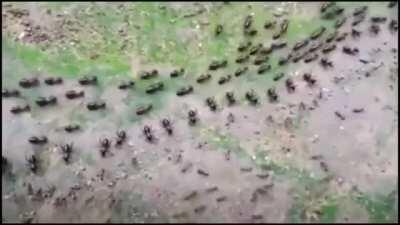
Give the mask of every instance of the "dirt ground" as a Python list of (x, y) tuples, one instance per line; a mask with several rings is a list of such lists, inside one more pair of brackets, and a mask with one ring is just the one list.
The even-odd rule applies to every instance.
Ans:
[[(339, 2), (321, 13), (322, 2), (304, 3), (251, 3), (104, 3), (2, 3), (2, 157), (2, 222), (100, 222), (122, 223), (187, 222), (238, 222), (242, 223), (303, 222), (398, 222), (398, 37), (397, 28), (398, 6), (388, 7), (389, 2)], [(238, 45), (245, 41), (266, 46), (283, 40), (288, 45), (269, 54), (270, 71), (258, 75), (259, 65), (254, 65), (255, 56), (251, 55), (247, 63), (236, 63)], [(278, 61), (289, 54), (296, 43), (306, 38), (322, 25), (327, 31), (298, 52), (308, 51), (312, 44), (322, 43), (317, 60), (307, 63), (303, 60), (282, 65)], [(341, 41), (333, 40), (337, 48), (326, 55), (320, 50), (329, 44), (324, 40), (334, 31), (349, 34)], [(243, 35), (243, 24), (247, 15), (252, 15), (256, 36)], [(34, 101), (41, 96), (57, 96), (57, 104), (40, 108)], [(96, 75), (99, 83), (94, 86), (81, 86), (77, 80), (86, 75)], [(145, 93), (146, 87), (157, 81), (164, 82), (164, 90), (151, 95)], [(40, 83), (36, 88), (21, 88), (20, 79), (37, 77)], [(139, 78), (140, 71), (158, 69), (159, 76), (145, 81)], [(87, 103), (98, 100), (105, 101), (106, 109), (89, 112)], [(62, 158), (61, 146), (73, 142), (70, 161), (66, 163)], [(287, 32), (276, 41), (272, 37), (286, 18), (289, 22)], [(356, 25), (351, 25), (358, 17), (352, 14), (361, 6), (367, 6), (364, 20)], [(99, 140), (105, 138), (111, 139), (111, 146), (104, 158), (99, 152), (101, 148)], [(32, 155), (38, 159), (38, 170), (35, 174), (27, 167), (27, 158)], [(227, 66), (217, 70), (207, 70), (212, 60), (227, 60)], [(29, 137), (45, 135), (49, 141), (43, 145), (30, 144)], [(64, 97), (68, 90), (84, 91), (84, 97), (71, 100)], [(12, 107), (29, 103), (31, 111), (18, 114), (11, 113)], [(117, 130), (124, 130), (128, 136), (122, 145), (115, 146)], [(152, 104), (151, 112), (142, 116), (135, 113), (137, 106)], [(197, 112), (198, 121), (193, 127), (188, 124), (188, 112), (191, 108)], [(44, 79), (50, 76), (63, 78), (62, 85), (46, 85)], [(253, 89), (258, 97), (258, 105), (252, 105), (244, 96)], [(151, 127), (155, 142), (147, 141), (143, 132), (144, 125)], [(177, 89), (193, 85), (193, 93), (177, 97)], [(169, 136), (160, 121), (165, 118), (171, 121), (173, 134)], [(118, 90), (119, 83), (130, 80), (136, 82), (132, 89)], [(196, 82), (196, 77), (209, 72), (213, 78), (201, 84)], [(20, 97), (5, 97), (5, 89), (19, 89)], [(213, 112), (205, 102), (208, 97), (215, 97), (217, 109)], [(80, 130), (70, 133), (63, 129), (67, 124), (79, 124)], [(236, 103), (230, 106), (225, 96), (228, 91), (234, 92)], [(176, 78), (170, 77), (171, 70), (185, 68), (184, 74)], [(323, 16), (337, 7), (344, 11), (328, 19)], [(274, 103), (268, 94), (269, 88), (274, 88), (279, 98)], [(289, 92), (285, 82), (289, 78), (295, 83), (295, 92)], [(317, 81), (312, 85), (306, 82), (303, 75), (309, 73)], [(249, 69), (241, 76), (234, 76), (236, 70), (245, 66)], [(218, 80), (228, 74), (232, 77), (226, 84), (219, 84)], [(345, 46), (358, 49), (353, 55), (342, 51)], [(332, 67), (321, 66), (322, 57), (332, 62)], [(345, 17), (345, 24), (335, 29), (335, 22)], [(273, 28), (263, 28), (267, 21), (277, 21)], [(217, 24), (224, 25), (221, 34), (215, 35)], [(373, 17), (386, 17), (383, 22), (371, 22)], [(275, 82), (274, 77), (281, 72), (285, 75)], [(354, 36), (352, 29), (361, 32), (359, 37)], [(380, 29), (377, 34), (370, 30), (376, 26)], [(396, 29), (390, 29), (390, 23), (396, 23)]]

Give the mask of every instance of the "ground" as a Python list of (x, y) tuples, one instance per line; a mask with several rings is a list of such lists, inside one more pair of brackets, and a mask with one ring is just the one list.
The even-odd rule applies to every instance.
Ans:
[[(397, 29), (390, 29), (389, 24), (398, 17), (398, 6), (388, 7), (389, 2), (338, 2), (324, 13), (319, 12), (323, 2), (299, 3), (280, 2), (212, 3), (111, 3), (101, 2), (79, 3), (30, 3), (2, 2), (2, 90), (18, 88), (21, 97), (2, 98), (2, 155), (8, 162), (2, 164), (2, 222), (244, 222), (398, 222), (398, 208), (398, 36)], [(311, 43), (324, 42), (327, 36), (335, 30), (349, 33), (343, 41), (332, 41), (337, 45), (335, 50), (327, 54), (317, 50), (319, 58), (311, 63), (301, 61), (279, 66), (280, 57), (287, 56), (296, 43), (308, 37), (321, 26), (327, 28), (321, 37)], [(257, 73), (258, 66), (253, 64), (255, 56), (243, 64), (236, 63), (239, 44), (246, 41), (267, 46), (283, 40), (288, 45), (269, 54), (270, 70), (261, 75)], [(359, 24), (352, 27), (354, 9), (367, 5), (366, 18)], [(56, 106), (40, 107), (34, 102), (39, 96), (57, 96)], [(248, 15), (252, 15), (256, 36), (243, 35), (243, 23)], [(74, 143), (70, 163), (63, 162), (60, 145)], [(40, 86), (32, 88), (20, 88), (19, 80), (32, 77), (39, 78)], [(77, 80), (87, 75), (98, 76), (98, 86), (81, 86)], [(26, 157), (34, 155), (39, 159), (39, 170), (34, 174), (26, 166)], [(88, 111), (85, 104), (95, 100), (106, 101), (106, 110)], [(164, 82), (164, 90), (151, 95), (145, 93), (147, 86), (157, 81)], [(99, 152), (101, 138), (109, 138), (113, 144), (105, 158)], [(378, 24), (380, 32), (374, 35), (370, 30), (372, 17), (385, 16), (385, 21)], [(272, 38), (285, 18), (289, 21), (287, 32), (276, 41)], [(207, 68), (213, 60), (227, 60), (227, 67), (210, 72)], [(158, 69), (159, 76), (145, 81), (139, 77), (140, 71)], [(67, 90), (84, 90), (84, 98), (70, 100), (64, 97)], [(249, 104), (244, 94), (251, 89), (258, 93), (259, 105)], [(128, 139), (119, 147), (114, 147), (117, 130), (125, 130)], [(31, 145), (28, 137), (46, 135), (49, 141), (44, 145)], [(31, 111), (19, 114), (10, 113), (11, 107), (29, 103)], [(142, 130), (145, 125), (150, 126), (156, 139), (153, 143), (147, 142)], [(136, 115), (136, 108), (145, 104), (153, 104), (152, 110), (147, 115)], [(196, 110), (199, 120), (195, 127), (188, 124), (188, 113), (190, 109)], [(63, 78), (62, 85), (48, 86), (43, 80), (50, 76)], [(164, 117), (172, 122), (173, 134), (169, 136), (160, 124)], [(180, 97), (175, 94), (178, 88), (193, 85), (193, 93)], [(132, 90), (117, 89), (120, 82), (129, 80), (136, 82)], [(209, 97), (214, 97), (218, 106), (216, 111), (211, 111), (204, 101)], [(343, 7), (345, 11), (331, 19), (323, 17), (337, 7)], [(266, 91), (274, 86), (279, 100), (271, 103)], [(196, 77), (209, 72), (213, 77), (203, 84), (197, 84)], [(295, 93), (289, 93), (284, 81), (290, 77), (296, 85)], [(80, 124), (80, 131), (68, 133), (62, 128), (69, 124)], [(311, 86), (302, 79), (304, 73), (311, 73), (317, 83)], [(237, 102), (229, 106), (225, 95), (226, 91), (233, 91)], [(360, 50), (356, 55), (345, 54), (342, 49), (345, 45)], [(170, 78), (171, 70), (184, 68), (184, 74), (176, 78)], [(320, 63), (322, 56), (332, 61), (333, 67), (323, 68)], [(230, 73), (231, 81), (220, 85), (217, 80)], [(274, 28), (264, 29), (265, 21), (278, 21)], [(248, 71), (237, 77), (233, 72), (248, 65)], [(335, 28), (335, 22), (343, 17), (347, 19), (340, 28)], [(276, 82), (272, 78), (281, 71), (285, 76)], [(353, 28), (362, 32), (358, 38), (350, 34)], [(215, 31), (218, 24), (223, 26), (222, 32), (216, 36)], [(196, 195), (187, 201), (183, 199), (194, 190)], [(354, 113), (357, 108), (363, 108), (364, 112)], [(199, 170), (205, 171), (209, 175), (200, 175)], [(342, 120), (335, 112), (345, 115)]]

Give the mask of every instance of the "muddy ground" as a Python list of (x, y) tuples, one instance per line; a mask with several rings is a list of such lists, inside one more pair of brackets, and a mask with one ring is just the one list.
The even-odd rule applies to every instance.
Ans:
[[(304, 3), (104, 3), (7, 3), (2, 3), (2, 157), (2, 222), (230, 222), (398, 222), (398, 36), (397, 29), (398, 6), (387, 2), (341, 2), (330, 6), (321, 14), (322, 2)], [(327, 36), (336, 30), (339, 34), (348, 33), (344, 40), (333, 40), (337, 48), (326, 54), (317, 49), (318, 59), (309, 63), (302, 61), (279, 65), (279, 59), (289, 54), (296, 42), (306, 39), (322, 25), (327, 30), (299, 52), (307, 51), (313, 42), (326, 44)], [(258, 66), (253, 63), (256, 56), (241, 64), (234, 62), (239, 54), (237, 48), (244, 40), (265, 46), (282, 41), (288, 43), (285, 48), (274, 50), (269, 56), (270, 71), (258, 75)], [(40, 107), (34, 102), (39, 96), (57, 96), (57, 105)], [(252, 15), (256, 36), (243, 34), (243, 24), (247, 15)], [(81, 86), (77, 80), (86, 75), (96, 75), (99, 83), (94, 86)], [(20, 88), (19, 80), (32, 77), (40, 79), (39, 87)], [(151, 95), (145, 93), (146, 87), (157, 81), (164, 82), (164, 90)], [(365, 20), (353, 26), (355, 9), (366, 5)], [(107, 104), (104, 110), (90, 111), (85, 106), (93, 100), (102, 100)], [(73, 142), (73, 149), (68, 164), (62, 159), (61, 146)], [(140, 71), (158, 69), (159, 76), (145, 81), (139, 78)], [(208, 67), (212, 60), (227, 60), (227, 67), (210, 72)], [(111, 146), (104, 158), (99, 152), (101, 138), (110, 138)], [(38, 170), (34, 173), (28, 169), (26, 159), (32, 155), (38, 158)], [(34, 145), (28, 142), (29, 137), (46, 135), (49, 141), (43, 145)], [(289, 22), (286, 33), (276, 40), (272, 37), (286, 18)], [(84, 97), (72, 100), (64, 97), (67, 90), (85, 91)], [(251, 105), (244, 95), (253, 88), (259, 99), (258, 105)], [(125, 130), (128, 139), (120, 146), (115, 146), (117, 130)], [(43, 80), (50, 76), (63, 78), (62, 85), (47, 86)], [(11, 113), (12, 106), (30, 104), (30, 111), (17, 114)], [(136, 115), (137, 106), (153, 104), (152, 110), (147, 115)], [(197, 112), (198, 121), (193, 127), (188, 124), (188, 112), (191, 108)], [(169, 136), (160, 123), (166, 117), (172, 122), (173, 134)], [(178, 88), (193, 85), (193, 93), (181, 97), (176, 95)], [(155, 138), (154, 142), (147, 141), (143, 132), (144, 125), (150, 126)], [(20, 97), (4, 97), (4, 90), (15, 88), (20, 91)], [(213, 77), (203, 84), (196, 83), (196, 77), (209, 72)], [(133, 89), (119, 90), (120, 81), (135, 81)], [(217, 111), (210, 110), (206, 103), (207, 97), (215, 97)], [(80, 130), (70, 133), (63, 130), (67, 124), (80, 124)], [(236, 103), (230, 106), (225, 96), (227, 91), (234, 91)], [(279, 100), (272, 102), (266, 91), (274, 86)], [(170, 78), (171, 70), (185, 68), (183, 76)], [(359, 49), (354, 55), (343, 53), (344, 45)], [(316, 81), (314, 85), (308, 84), (302, 76), (309, 72)], [(290, 77), (296, 86), (293, 93), (289, 92), (285, 83)], [(324, 18), (326, 12), (345, 9), (332, 18)], [(323, 67), (319, 61), (324, 57), (333, 63), (332, 67)], [(249, 70), (237, 78), (234, 72), (246, 65)], [(218, 84), (218, 80), (229, 73), (232, 79), (224, 84)], [(386, 17), (384, 22), (371, 23), (371, 17)], [(273, 28), (264, 28), (265, 21), (277, 21)], [(343, 26), (335, 29), (335, 22), (346, 17)], [(218, 36), (214, 31), (219, 23), (224, 27)], [(373, 23), (381, 30), (376, 34), (370, 30)], [(352, 28), (362, 32), (359, 37), (352, 36)], [(276, 81), (272, 78), (282, 72), (285, 77)], [(389, 28), (393, 20), (396, 28)]]

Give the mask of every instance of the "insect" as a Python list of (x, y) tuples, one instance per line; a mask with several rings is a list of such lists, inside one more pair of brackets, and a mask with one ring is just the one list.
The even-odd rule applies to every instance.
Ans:
[(335, 31), (329, 34), (328, 35), (325, 41), (327, 42), (325, 43), (329, 43), (333, 41), (336, 37), (338, 33), (339, 32)]
[(393, 32), (398, 30), (398, 24), (397, 20), (391, 20), (391, 22), (389, 24), (389, 29)]
[(194, 212), (197, 214), (203, 213), (206, 209), (206, 206), (205, 205), (201, 205), (197, 207), (194, 209)]
[(365, 20), (365, 15), (363, 14), (361, 15), (360, 15), (354, 18), (354, 19), (351, 25), (354, 26), (356, 26)]
[(77, 124), (71, 124), (66, 126), (65, 125), (64, 130), (69, 133), (76, 131), (80, 129), (80, 126)]
[(328, 167), (326, 163), (321, 161), (320, 164), (320, 166), (324, 172), (328, 172)]
[(174, 70), (170, 73), (170, 77), (175, 78), (173, 77), (177, 77), (183, 75), (185, 70), (182, 68), (179, 70)]
[(326, 68), (329, 67), (333, 67), (333, 62), (328, 60), (328, 59), (324, 57), (325, 58), (321, 58), (320, 63), (322, 66), (322, 67)]
[(219, 23), (216, 27), (215, 31), (215, 35), (217, 36), (220, 35), (223, 31), (223, 26), (220, 24)]
[(167, 132), (170, 136), (173, 132), (172, 128), (171, 123), (168, 119), (163, 119), (161, 122), (161, 123), (163, 127)]
[(335, 115), (342, 120), (345, 120), (345, 116), (341, 113), (339, 111), (335, 111)]
[(356, 38), (360, 36), (361, 35), (361, 31), (355, 30), (357, 29), (352, 29), (351, 34), (353, 38)]
[(337, 30), (339, 28), (346, 22), (347, 18), (345, 17), (343, 17), (341, 18), (337, 20), (336, 19), (335, 25), (334, 25)]
[(118, 88), (122, 90), (133, 88), (134, 84), (135, 85), (134, 81), (123, 81), (123, 82), (119, 84)]
[(284, 73), (280, 73), (276, 74), (273, 78), (273, 81), (277, 81), (284, 77)]
[(158, 92), (156, 91), (160, 91), (164, 89), (164, 84), (161, 82), (155, 82), (157, 83), (150, 84), (146, 89), (146, 93), (148, 94), (152, 94)]
[(369, 27), (369, 31), (374, 34), (376, 35), (380, 32), (380, 28), (379, 25), (375, 24), (373, 24)]
[(295, 51), (296, 51), (308, 45), (309, 41), (306, 39), (302, 41), (297, 42), (294, 46), (293, 49)]
[(244, 29), (244, 34), (249, 36), (253, 36), (257, 34), (258, 31), (255, 29), (246, 29), (245, 31)]
[(219, 188), (217, 186), (213, 186), (211, 187), (206, 189), (205, 192), (208, 193), (212, 193), (213, 192), (218, 191)]
[(345, 40), (348, 34), (347, 32), (344, 32), (340, 34), (336, 37), (336, 41), (339, 42)]
[(353, 110), (354, 113), (359, 113), (364, 112), (364, 108), (356, 108), (354, 109)]
[(295, 55), (293, 58), (293, 62), (296, 63), (305, 57), (308, 53), (309, 52), (305, 51), (303, 52), (299, 52), (296, 54)]
[(46, 136), (33, 136), (29, 138), (28, 141), (32, 144), (39, 144), (37, 145), (45, 144), (49, 141), (48, 140)]
[(354, 47), (355, 48), (351, 48), (348, 46), (343, 46), (342, 51), (345, 53), (350, 55), (354, 55), (358, 53), (359, 52), (358, 48)]
[(246, 71), (247, 73), (248, 68), (246, 65), (245, 67), (239, 68), (235, 71), (234, 75), (237, 77), (238, 77), (245, 73)]
[(80, 97), (84, 97), (84, 91), (80, 91), (78, 92), (74, 90), (70, 90), (68, 91), (67, 91), (65, 95), (67, 99), (75, 99)]
[(242, 167), (241, 166), (240, 171), (245, 172), (251, 172), (252, 171), (252, 167)]
[(315, 53), (311, 54), (310, 54), (304, 58), (304, 62), (307, 63), (311, 62), (317, 59), (318, 59), (319, 55)]
[(222, 202), (227, 200), (227, 196), (219, 196), (221, 197), (217, 197), (216, 200), (218, 202)]
[(182, 173), (186, 173), (189, 169), (193, 167), (193, 163), (187, 162), (189, 163), (187, 163), (182, 167), (181, 171)]
[(227, 76), (223, 76), (218, 80), (218, 84), (221, 85), (226, 83), (230, 81), (231, 79), (231, 75), (225, 75)]
[(24, 78), (19, 81), (19, 85), (24, 88), (28, 88), (35, 87), (39, 85), (39, 80), (36, 78)]
[(126, 132), (123, 130), (118, 130), (116, 134), (117, 136), (115, 145), (117, 146), (122, 145), (122, 144), (126, 139)]
[(197, 172), (199, 175), (205, 176), (209, 176), (209, 173), (204, 170), (200, 169), (198, 169)]
[(194, 125), (196, 123), (198, 119), (197, 120), (197, 115), (196, 111), (193, 110), (189, 110), (188, 114), (189, 122), (190, 125)]
[(356, 8), (353, 12), (353, 16), (357, 16), (363, 14), (367, 11), (368, 7), (367, 6), (364, 6)]
[(224, 155), (226, 160), (229, 161), (230, 159), (230, 155), (231, 151), (229, 149)]
[(211, 111), (215, 111), (217, 109), (217, 105), (214, 98), (213, 97), (209, 97), (206, 99), (206, 103), (209, 107)]
[(252, 44), (252, 42), (250, 41), (246, 41), (248, 42), (244, 42), (240, 43), (237, 49), (239, 52), (242, 52), (248, 49)]
[(276, 23), (276, 21), (266, 21), (264, 24), (264, 28), (267, 29), (269, 29), (275, 27)]
[(259, 65), (267, 61), (268, 61), (269, 57), (266, 55), (259, 55), (255, 58), (254, 63), (254, 65)]
[(279, 58), (278, 65), (282, 66), (288, 63), (291, 57), (290, 53), (289, 55), (288, 55), (285, 57), (281, 57)]
[(234, 94), (231, 90), (230, 92), (226, 92), (226, 93), (225, 95), (228, 101), (229, 106), (230, 105), (233, 105), (236, 101), (234, 95)]
[(275, 42), (271, 44), (270, 48), (276, 50), (281, 49), (287, 46), (287, 42), (282, 41), (280, 42)]
[(107, 138), (103, 138), (105, 139), (101, 139), (99, 140), (101, 148), (99, 149), (101, 150), (99, 150), (102, 157), (106, 157), (105, 156), (108, 151), (111, 144), (111, 141)]
[(312, 77), (310, 73), (305, 73), (303, 76), (303, 78), (308, 84), (312, 86), (313, 85), (316, 83), (316, 80)]
[(308, 51), (309, 52), (313, 52), (322, 47), (323, 45), (323, 43), (321, 42), (316, 42), (318, 43), (313, 43), (310, 47)]
[(97, 83), (97, 77), (95, 76), (85, 76), (83, 77), (78, 80), (79, 84), (84, 85), (96, 85)]
[(321, 50), (323, 54), (326, 54), (336, 49), (336, 45), (335, 44), (331, 44), (325, 47)]
[(10, 110), (10, 112), (14, 114), (18, 114), (24, 112), (29, 112), (30, 110), (30, 106), (27, 104), (23, 105), (25, 106), (13, 106)]
[(291, 78), (287, 78), (289, 79), (286, 79), (285, 84), (286, 87), (288, 92), (291, 93), (292, 93), (295, 91), (296, 85), (295, 87), (293, 80)]
[(239, 64), (242, 63), (243, 63), (249, 60), (249, 55), (247, 54), (243, 54), (241, 55), (237, 58), (236, 58), (235, 62)]
[(2, 92), (2, 96), (5, 97), (18, 97), (20, 96), (20, 92), (16, 89), (3, 89)]
[(249, 49), (249, 54), (252, 55), (256, 54), (259, 50), (263, 47), (261, 43), (258, 44), (253, 46)]
[(63, 160), (67, 163), (69, 162), (71, 153), (72, 153), (72, 143), (70, 144), (61, 145), (62, 156)]
[(371, 20), (371, 22), (376, 23), (382, 23), (386, 22), (387, 18), (385, 17), (384, 17), (375, 16), (370, 18)]
[(322, 13), (324, 12), (329, 8), (335, 5), (335, 2), (325, 2), (327, 3), (323, 3), (321, 6), (320, 11)]
[(271, 87), (273, 88), (269, 88), (267, 92), (267, 93), (269, 97), (270, 102), (276, 102), (278, 100), (278, 96), (276, 92), (275, 88)]
[(271, 52), (272, 54), (273, 49), (274, 49), (272, 45), (268, 47), (263, 47), (259, 50), (259, 54), (266, 55), (270, 54)]
[(143, 105), (138, 107), (136, 110), (136, 115), (143, 115), (149, 112), (149, 110), (150, 112), (152, 108), (152, 104), (146, 104), (148, 105)]
[(326, 28), (322, 26), (320, 27), (311, 33), (310, 38), (312, 40), (314, 40), (320, 37), (326, 30)]
[(249, 29), (251, 26), (253, 21), (253, 17), (251, 15), (247, 15), (249, 16), (246, 16), (244, 22), (244, 26), (243, 24), (244, 29)]
[(57, 98), (54, 96), (48, 96), (50, 97), (45, 98), (47, 97), (40, 97), (36, 100), (35, 101), (37, 105), (41, 107), (49, 105), (55, 105), (57, 102)]
[(153, 136), (151, 128), (147, 125), (145, 125), (143, 129), (143, 132), (145, 136), (147, 141), (152, 142), (154, 140), (154, 136)]
[(197, 83), (202, 83), (206, 82), (206, 81), (211, 79), (211, 74), (203, 74), (199, 76), (196, 80)]
[(216, 70), (220, 68), (226, 67), (227, 65), (227, 60), (219, 60), (221, 61), (214, 60), (214, 62), (213, 60), (209, 66), (209, 70)]
[(89, 102), (87, 105), (87, 109), (91, 111), (99, 110), (100, 109), (104, 109), (106, 108), (106, 104), (105, 102), (100, 100), (100, 101)]
[(62, 84), (63, 81), (62, 78), (58, 77), (57, 78), (51, 77), (49, 77), (45, 79), (45, 83), (48, 85), (55, 85)]
[(258, 99), (257, 95), (253, 89), (250, 89), (252, 90), (246, 92), (245, 96), (248, 101), (254, 105), (258, 103)]
[(178, 95), (176, 96), (183, 96), (188, 94), (192, 92), (193, 92), (193, 86), (189, 85), (190, 86), (183, 87), (178, 90), (176, 94)]
[(26, 158), (28, 168), (34, 173), (36, 173), (38, 169), (38, 161), (35, 155), (31, 155), (30, 157)]
[(263, 64), (259, 66), (257, 70), (258, 75), (259, 74), (262, 74), (271, 69), (271, 65), (269, 64)]
[(183, 200), (187, 201), (192, 199), (196, 197), (198, 194), (198, 192), (196, 191), (191, 191), (191, 192), (184, 196), (183, 199)]
[(281, 24), (280, 29), (280, 33), (286, 33), (289, 23), (289, 20), (286, 19), (285, 18)]
[(153, 78), (158, 76), (158, 70), (155, 69), (151, 71), (141, 71), (139, 74), (140, 79), (141, 79), (145, 80)]

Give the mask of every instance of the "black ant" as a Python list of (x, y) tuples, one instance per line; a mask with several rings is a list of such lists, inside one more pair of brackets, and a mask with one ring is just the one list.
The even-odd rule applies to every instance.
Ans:
[(278, 94), (277, 96), (275, 88), (269, 88), (267, 92), (268, 95), (271, 102), (276, 102), (278, 99)]
[(161, 123), (163, 127), (167, 132), (170, 136), (173, 132), (172, 128), (171, 123), (168, 119), (163, 119), (161, 122)]
[(63, 160), (67, 163), (68, 163), (70, 159), (70, 155), (72, 151), (72, 144), (64, 144), (66, 145), (62, 145), (61, 148)]
[(312, 77), (310, 73), (306, 73), (303, 75), (303, 79), (311, 86), (315, 84), (316, 82), (317, 81), (313, 78)]
[(154, 136), (153, 135), (150, 127), (146, 125), (145, 125), (143, 129), (143, 132), (147, 140), (147, 141), (152, 142), (154, 140)]
[(100, 153), (102, 157), (106, 157), (105, 156), (108, 151), (111, 144), (110, 140), (107, 138), (103, 138), (105, 139), (100, 139), (100, 144), (101, 148), (100, 149)]
[(196, 111), (192, 110), (191, 109), (188, 113), (189, 123), (191, 125), (193, 125), (197, 122), (198, 118), (197, 120), (197, 115)]
[(293, 80), (291, 78), (287, 78), (289, 79), (286, 79), (285, 84), (287, 89), (289, 93), (293, 93), (295, 91), (296, 85), (295, 87)]
[(118, 130), (116, 134), (117, 136), (117, 137), (115, 145), (117, 146), (122, 145), (122, 144), (126, 139), (126, 132), (123, 130), (119, 130), (119, 132)]

